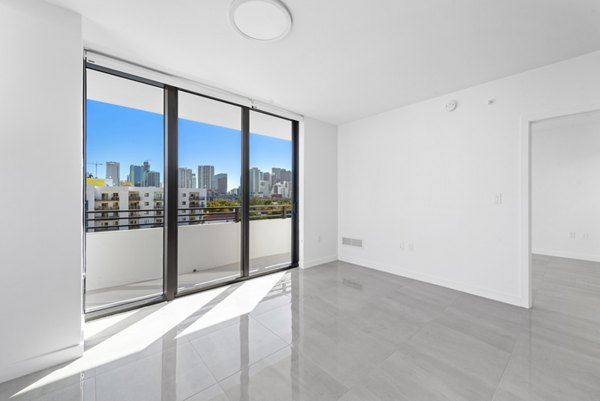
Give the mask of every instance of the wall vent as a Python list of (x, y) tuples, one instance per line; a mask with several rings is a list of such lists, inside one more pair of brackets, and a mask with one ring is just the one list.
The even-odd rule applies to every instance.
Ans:
[(351, 246), (362, 247), (363, 245), (363, 241), (360, 239), (356, 239), (344, 237), (342, 237), (342, 244)]

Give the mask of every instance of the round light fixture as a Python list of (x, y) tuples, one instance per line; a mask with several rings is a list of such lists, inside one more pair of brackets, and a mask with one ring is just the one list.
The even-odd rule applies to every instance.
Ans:
[(286, 6), (279, 0), (234, 0), (230, 9), (230, 20), (233, 27), (243, 36), (249, 39), (266, 42), (270, 42), (279, 40), (283, 38), (290, 32), (292, 25), (292, 18), (290, 13)]

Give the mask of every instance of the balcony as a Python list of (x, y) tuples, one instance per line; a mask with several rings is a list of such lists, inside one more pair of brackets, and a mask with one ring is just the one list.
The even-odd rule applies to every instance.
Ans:
[[(86, 276), (87, 290), (108, 290), (112, 288), (161, 278), (163, 269), (163, 228), (150, 228), (149, 229), (123, 230), (104, 232), (88, 232), (86, 238), (87, 253)], [(214, 273), (228, 266), (239, 264), (240, 241), (240, 224), (197, 224), (179, 227), (179, 248), (178, 252), (179, 274), (190, 273)], [(251, 232), (256, 240), (251, 241), (250, 257), (253, 269), (260, 269), (262, 259), (271, 264), (275, 259), (290, 262), (291, 226), (291, 219), (270, 219), (253, 222)]]
[[(112, 224), (109, 231), (105, 228), (96, 229), (89, 227), (86, 236), (87, 255), (86, 266), (86, 283), (89, 297), (87, 304), (92, 308), (96, 298), (99, 305), (112, 297), (118, 300), (124, 290), (143, 296), (154, 294), (162, 289), (163, 255), (163, 229), (162, 216), (150, 216), (137, 220), (131, 220), (127, 217), (118, 219), (120, 229), (116, 230)], [(179, 286), (192, 286), (237, 275), (239, 271), (241, 227), (239, 220), (239, 207), (217, 208), (199, 208), (196, 215), (184, 214), (189, 220), (179, 222), (178, 241)], [(256, 213), (252, 219), (250, 230), (250, 266), (253, 273), (289, 264), (291, 260), (291, 246), (292, 222), (287, 211), (283, 213), (279, 205), (276, 209), (268, 209), (274, 214), (268, 215), (263, 208), (251, 208)], [(88, 218), (87, 223), (101, 222), (100, 218)], [(96, 213), (88, 212), (91, 217)], [(181, 221), (184, 215), (180, 214)]]

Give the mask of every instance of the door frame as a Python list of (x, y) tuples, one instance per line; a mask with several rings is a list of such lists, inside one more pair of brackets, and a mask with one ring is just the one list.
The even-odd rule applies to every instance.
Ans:
[(567, 108), (562, 108), (523, 115), (521, 119), (520, 138), (521, 174), (520, 175), (520, 214), (519, 218), (520, 222), (520, 236), (519, 240), (520, 246), (519, 254), (520, 262), (519, 293), (522, 307), (529, 308), (533, 307), (532, 257), (532, 205), (531, 201), (532, 179), (531, 175), (532, 167), (532, 128), (534, 123), (551, 119), (598, 111), (600, 110), (600, 103), (592, 104), (579, 105)]

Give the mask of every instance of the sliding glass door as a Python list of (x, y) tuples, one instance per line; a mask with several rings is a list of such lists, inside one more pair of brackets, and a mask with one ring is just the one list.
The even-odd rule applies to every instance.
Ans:
[(240, 188), (242, 143), (241, 120), (241, 107), (181, 91), (179, 91), (179, 111), (178, 134), (179, 163), (178, 254), (178, 292), (238, 279), (242, 275), (241, 260), (241, 209)]
[(250, 221), (249, 240), (249, 271), (251, 275), (287, 266), (292, 263), (292, 204), (294, 181), (292, 169), (293, 156), (292, 125), (291, 121), (270, 115), (252, 111), (250, 117), (249, 157), (250, 162), (249, 177), (249, 192), (250, 198), (249, 217)]
[(83, 212), (85, 225), (85, 311), (91, 318), (154, 302), (171, 300), (177, 296), (296, 266), (298, 262), (297, 184), (298, 122), (198, 94), (95, 64), (87, 63), (85, 87), (85, 199)]
[(84, 213), (86, 242), (85, 263), (85, 308), (87, 312), (163, 295), (163, 234), (164, 226), (163, 205), (164, 143), (163, 89), (106, 73), (88, 69), (86, 86), (85, 195)]

